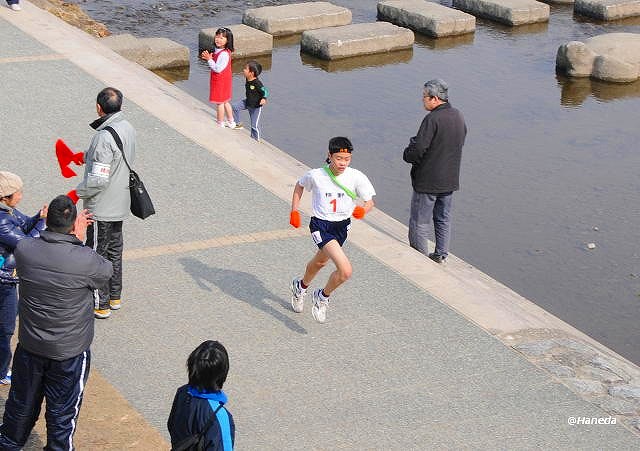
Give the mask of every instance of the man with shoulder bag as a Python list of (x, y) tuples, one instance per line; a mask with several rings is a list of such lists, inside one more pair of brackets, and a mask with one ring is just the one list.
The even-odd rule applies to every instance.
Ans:
[(118, 310), (121, 306), (123, 235), (123, 222), (130, 214), (131, 197), (129, 187), (130, 166), (135, 161), (136, 145), (136, 132), (132, 125), (124, 118), (121, 110), (123, 95), (118, 89), (107, 87), (97, 95), (96, 108), (99, 118), (89, 125), (97, 131), (84, 155), (85, 167), (84, 178), (75, 190), (78, 197), (83, 200), (85, 208), (93, 214), (94, 223), (88, 226), (86, 244), (113, 263), (113, 275), (105, 286), (94, 293), (94, 313), (96, 318), (104, 319), (111, 315), (111, 310)]

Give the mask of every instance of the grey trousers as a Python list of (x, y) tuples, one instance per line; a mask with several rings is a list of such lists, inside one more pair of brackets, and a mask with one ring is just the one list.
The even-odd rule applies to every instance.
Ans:
[(232, 104), (232, 108), (234, 119), (236, 123), (240, 122), (239, 112), (242, 110), (248, 110), (251, 122), (251, 137), (254, 139), (259, 141), (261, 137), (259, 126), (259, 122), (261, 114), (262, 107), (253, 108), (246, 105), (246, 100), (247, 99), (235, 102)]
[(424, 193), (419, 193), (414, 191), (412, 195), (408, 236), (411, 247), (428, 256), (428, 236), (431, 218), (433, 219), (435, 234), (435, 254), (444, 257), (448, 255), (451, 227), (450, 218), (450, 213), (452, 205), (452, 192), (434, 194)]

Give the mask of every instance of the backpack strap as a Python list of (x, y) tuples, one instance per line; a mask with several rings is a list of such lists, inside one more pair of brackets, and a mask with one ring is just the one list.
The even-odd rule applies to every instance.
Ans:
[(209, 403), (220, 426), (222, 442), (224, 451), (233, 451), (233, 445), (231, 435), (229, 415), (227, 411), (223, 408), (223, 404), (218, 401), (212, 400), (210, 398)]
[(201, 432), (192, 435), (184, 439), (173, 447), (172, 446), (171, 451), (186, 451), (190, 450), (197, 449), (198, 444), (201, 441), (213, 424), (216, 418), (213, 414), (205, 425)]

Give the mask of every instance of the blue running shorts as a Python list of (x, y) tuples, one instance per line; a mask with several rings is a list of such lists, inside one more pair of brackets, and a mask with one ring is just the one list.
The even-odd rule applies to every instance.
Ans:
[(340, 221), (334, 222), (321, 219), (315, 217), (311, 217), (309, 227), (314, 243), (321, 249), (330, 241), (334, 239), (342, 246), (347, 238), (348, 231), (350, 228), (351, 222), (350, 218)]

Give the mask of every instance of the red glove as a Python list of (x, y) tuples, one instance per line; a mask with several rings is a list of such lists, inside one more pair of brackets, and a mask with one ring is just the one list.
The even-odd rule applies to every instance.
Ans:
[(361, 206), (356, 206), (353, 211), (352, 214), (353, 217), (357, 219), (361, 219), (364, 218), (365, 214), (365, 209)]
[(79, 166), (84, 164), (85, 163), (84, 158), (84, 152), (77, 152), (79, 153), (74, 153), (72, 156), (72, 160), (75, 164)]
[(292, 210), (290, 213), (290, 222), (289, 220), (290, 225), (291, 225), (296, 228), (299, 228), (301, 224), (301, 220), (300, 213), (296, 210)]
[(75, 189), (70, 191), (66, 194), (73, 202), (75, 204), (78, 202), (79, 198)]

